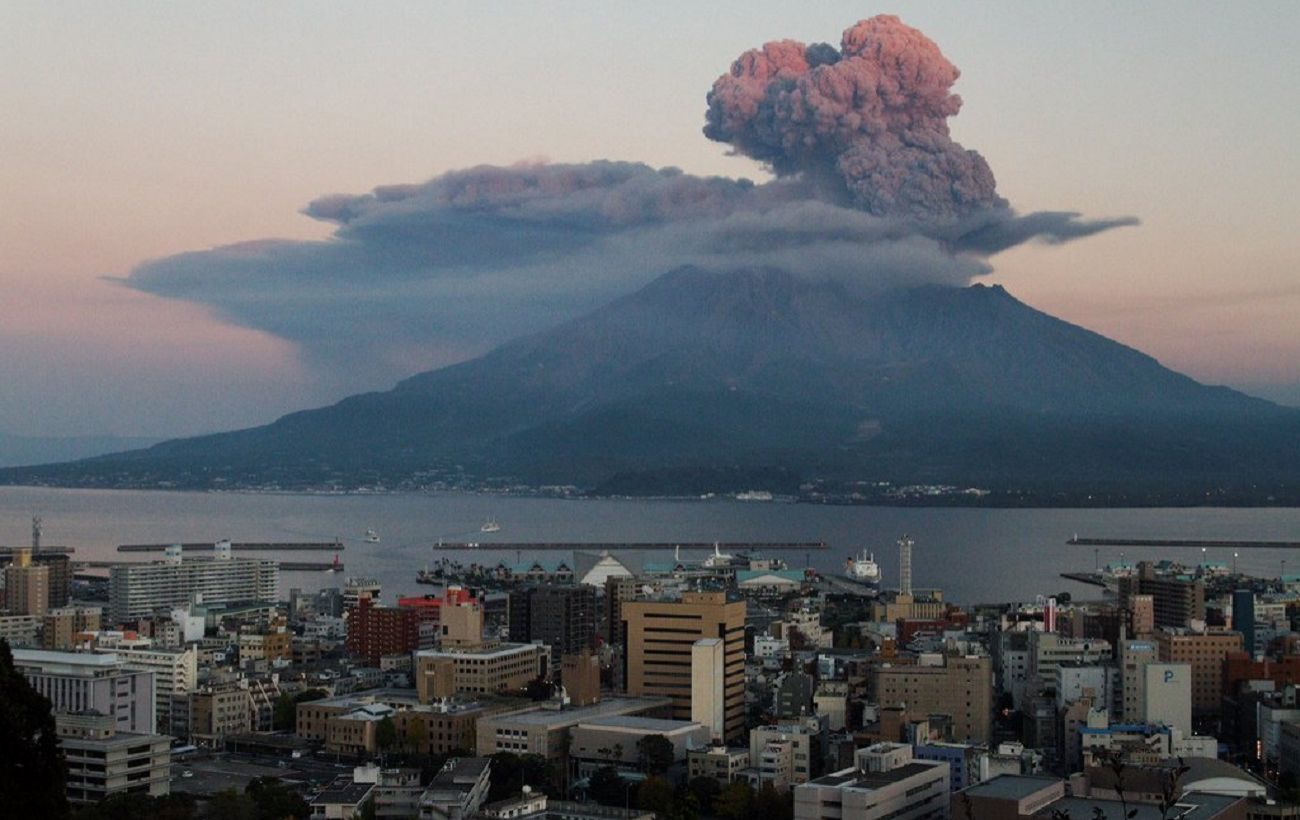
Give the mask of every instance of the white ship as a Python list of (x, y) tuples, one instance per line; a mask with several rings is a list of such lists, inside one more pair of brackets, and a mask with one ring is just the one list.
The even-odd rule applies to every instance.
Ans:
[(378, 533), (372, 529), (367, 529), (364, 536), (364, 541), (368, 543), (379, 543), (381, 539)]
[(721, 553), (719, 544), (715, 542), (713, 555), (707, 557), (702, 561), (702, 566), (710, 568), (729, 567), (733, 562), (734, 558), (732, 555)]
[(852, 580), (869, 586), (876, 589), (880, 582), (880, 567), (874, 560), (874, 554), (864, 549), (856, 558), (850, 557), (846, 562), (846, 576)]
[(501, 529), (501, 525), (493, 518), (488, 518), (479, 530), (483, 533), (490, 533), (499, 532)]

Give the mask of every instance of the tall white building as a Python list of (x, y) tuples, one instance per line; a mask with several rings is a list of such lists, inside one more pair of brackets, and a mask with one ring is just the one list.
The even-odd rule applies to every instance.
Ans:
[(152, 735), (156, 726), (155, 675), (153, 671), (127, 669), (116, 654), (98, 654), (19, 649), (13, 649), (14, 666), (35, 689), (51, 701), (54, 711), (78, 713), (92, 710), (113, 718), (116, 731)]
[(1163, 725), (1180, 730), (1184, 736), (1192, 736), (1192, 669), (1188, 663), (1148, 663), (1145, 668), (1145, 721), (1150, 724)]
[(197, 686), (198, 679), (197, 658), (197, 647), (191, 646), (183, 650), (178, 649), (148, 648), (117, 649), (115, 653), (128, 670), (151, 671), (155, 673), (155, 694), (157, 725), (162, 730), (170, 730), (173, 696), (187, 694)]
[(692, 646), (691, 657), (691, 720), (708, 728), (712, 739), (721, 741), (725, 736), (726, 705), (725, 698), (725, 642), (719, 638), (698, 639)]
[(242, 602), (275, 602), (278, 596), (279, 563), (270, 559), (232, 557), (228, 540), (216, 544), (212, 556), (185, 558), (179, 545), (169, 546), (162, 561), (114, 566), (110, 571), (110, 618), (114, 623), (149, 615), (160, 609), (171, 609), (188, 605), (197, 595), (204, 604), (222, 604)]

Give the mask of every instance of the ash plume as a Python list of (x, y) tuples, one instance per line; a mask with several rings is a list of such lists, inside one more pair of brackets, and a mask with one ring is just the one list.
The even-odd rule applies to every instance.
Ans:
[(336, 226), (328, 241), (254, 241), (150, 261), (135, 268), (123, 283), (138, 290), (207, 305), (224, 319), (293, 341), (324, 380), (356, 389), (384, 386), (411, 372), (470, 358), (514, 336), (546, 328), (602, 305), (681, 265), (711, 270), (764, 266), (846, 283), (858, 294), (925, 284), (960, 286), (992, 270), (987, 257), (1028, 241), (1060, 243), (1136, 222), (1133, 218), (1086, 220), (1067, 210), (1018, 215), (996, 192), (993, 174), (981, 156), (952, 141), (947, 124), (962, 102), (951, 90), (960, 73), (924, 34), (884, 15), (845, 30), (839, 46), (777, 41), (744, 53), (709, 91), (705, 135), (767, 164), (777, 177), (767, 182), (690, 175), (676, 169), (604, 160), (578, 164), (523, 163), (455, 170), (418, 184), (379, 186), (368, 194), (323, 196), (307, 205), (303, 213)]

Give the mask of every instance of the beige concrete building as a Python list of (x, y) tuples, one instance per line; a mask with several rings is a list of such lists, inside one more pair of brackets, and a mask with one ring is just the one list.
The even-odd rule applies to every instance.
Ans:
[(71, 606), (48, 610), (43, 617), (42, 638), (42, 647), (46, 649), (64, 651), (73, 649), (76, 637), (79, 633), (97, 631), (102, 628), (102, 609), (98, 607), (74, 607)]
[(476, 600), (459, 600), (441, 606), (439, 633), (439, 644), (444, 649), (467, 648), (477, 647), (483, 643), (483, 631), (484, 615), (482, 603)]
[[(449, 688), (452, 693), (471, 694), (484, 694), (520, 691), (545, 672), (545, 660), (550, 654), (545, 646), (534, 644), (499, 643), (482, 645), (472, 648), (421, 650), (415, 653), (415, 666), (418, 693), (422, 701), (428, 702), (438, 697), (445, 697)], [(448, 671), (451, 675), (451, 683), (446, 682)]]
[(613, 697), (585, 707), (554, 708), (548, 704), (541, 704), (484, 717), (478, 720), (476, 754), (489, 756), (498, 752), (511, 752), (518, 755), (536, 754), (558, 761), (565, 756), (571, 730), (580, 723), (619, 716), (671, 717), (674, 707), (672, 699), (661, 697)]
[(561, 680), (571, 705), (576, 706), (583, 706), (596, 703), (600, 698), (600, 658), (588, 650), (579, 654), (563, 656), (561, 662)]
[(794, 789), (794, 820), (823, 820), (830, 817), (851, 820), (930, 820), (949, 817), (949, 764), (945, 762), (912, 760), (909, 747), (899, 747), (906, 750), (906, 760), (898, 761), (892, 749), (881, 755), (869, 754), (876, 746), (858, 751), (857, 766), (815, 779)]
[(76, 803), (94, 803), (114, 794), (125, 792), (162, 796), (170, 793), (171, 736), (117, 731), (117, 721), (111, 716), (93, 712), (56, 714), (56, 730), (66, 762), (66, 791), (69, 801)]
[(1191, 665), (1192, 687), (1192, 710), (1195, 715), (1218, 714), (1221, 708), (1224, 661), (1227, 653), (1241, 650), (1243, 645), (1242, 635), (1236, 632), (1216, 631), (1197, 632), (1178, 628), (1156, 630), (1155, 639), (1159, 660), (1168, 663), (1183, 663)]
[(158, 731), (167, 732), (171, 730), (171, 713), (175, 696), (184, 695), (196, 688), (198, 681), (197, 651), (193, 646), (185, 649), (131, 648), (119, 648), (114, 651), (127, 670), (151, 671), (155, 673), (154, 682)]
[(725, 785), (739, 778), (741, 772), (750, 766), (750, 751), (746, 748), (735, 748), (718, 745), (712, 745), (702, 748), (689, 750), (687, 754), (689, 778), (707, 777)]
[(670, 697), (673, 702), (673, 717), (680, 720), (692, 720), (692, 669), (695, 643), (702, 639), (720, 639), (723, 643), (723, 695), (725, 718), (724, 732), (726, 739), (740, 738), (744, 733), (744, 634), (746, 607), (745, 601), (728, 601), (725, 592), (684, 592), (681, 599), (635, 600), (622, 603), (623, 632), (626, 636), (623, 677), (629, 695)]
[(720, 638), (703, 638), (692, 644), (691, 661), (691, 719), (707, 727), (712, 740), (722, 740), (726, 737), (725, 642)]
[(50, 587), (49, 568), (43, 565), (32, 563), (30, 549), (20, 549), (15, 554), (13, 562), (4, 569), (6, 608), (11, 615), (43, 616), (49, 608), (49, 591)]
[(990, 736), (992, 703), (990, 658), (982, 656), (944, 657), (942, 665), (882, 666), (873, 671), (874, 688), (878, 702), (883, 706), (905, 705), (910, 714), (942, 714), (950, 716), (953, 736), (951, 740), (975, 743), (987, 743)]

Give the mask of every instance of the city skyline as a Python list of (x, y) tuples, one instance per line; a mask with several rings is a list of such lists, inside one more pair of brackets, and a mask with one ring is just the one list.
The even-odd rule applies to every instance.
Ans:
[[(807, 13), (763, 5), (719, 8), (712, 24), (665, 8), (604, 10), (594, 17), (575, 6), (447, 11), (402, 6), (383, 16), (299, 9), (9, 6), (1, 75), (15, 113), (0, 128), (7, 196), (0, 207), (0, 282), (9, 296), (0, 308), (0, 342), (5, 345), (0, 431), (30, 435), (115, 434), (168, 436), (253, 425), (482, 351), (481, 339), (377, 365), (370, 379), (314, 368), (287, 339), (229, 323), (198, 303), (153, 297), (116, 283), (147, 260), (265, 238), (324, 240), (331, 227), (299, 212), (322, 195), (417, 183), (454, 169), (546, 157), (557, 163), (612, 158), (763, 182), (763, 168), (702, 137), (705, 90), (741, 51), (781, 37), (833, 42), (855, 20), (885, 11), (924, 31), (963, 72), (954, 89), (965, 101), (952, 135), (988, 159), (1002, 195), (1021, 212), (1070, 209), (1091, 217), (1137, 216), (1143, 224), (1056, 248), (1026, 245), (998, 254), (981, 282), (1002, 284), (1031, 305), (1140, 349), (1204, 382), (1240, 385), (1279, 399), (1300, 382), (1300, 343), (1293, 319), (1300, 304), (1288, 199), (1298, 160), (1286, 142), (1300, 110), (1281, 18), (1296, 13), (1282, 4), (1227, 12), (1206, 7), (1046, 9), (1003, 5), (974, 16), (955, 7), (828, 5)], [(338, 327), (341, 339), (366, 327)]]

